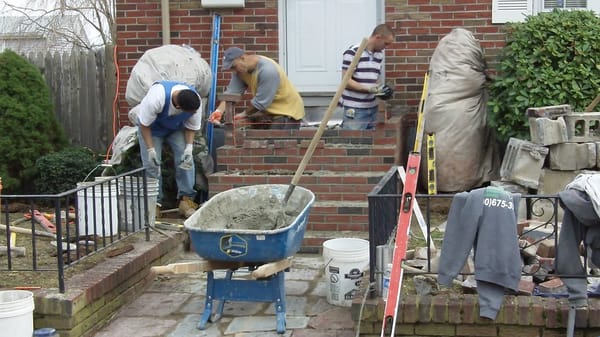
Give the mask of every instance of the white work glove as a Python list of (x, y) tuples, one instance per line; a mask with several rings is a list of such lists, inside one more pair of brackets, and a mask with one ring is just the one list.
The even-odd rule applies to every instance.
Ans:
[(380, 90), (380, 87), (378, 86), (373, 86), (368, 88), (369, 93), (373, 94), (377, 94)]
[(180, 164), (179, 166), (181, 169), (188, 170), (192, 169), (193, 165), (193, 145), (191, 144), (186, 144), (186, 146), (180, 160)]
[(151, 168), (159, 170), (161, 164), (157, 156), (157, 154), (154, 148), (153, 147), (147, 149), (148, 159), (148, 163)]

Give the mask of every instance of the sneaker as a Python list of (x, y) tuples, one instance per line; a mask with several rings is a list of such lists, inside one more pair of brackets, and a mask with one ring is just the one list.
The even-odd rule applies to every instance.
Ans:
[(187, 218), (189, 217), (198, 209), (199, 205), (196, 203), (190, 198), (186, 196), (184, 196), (180, 199), (178, 210), (179, 208), (179, 213), (183, 216)]

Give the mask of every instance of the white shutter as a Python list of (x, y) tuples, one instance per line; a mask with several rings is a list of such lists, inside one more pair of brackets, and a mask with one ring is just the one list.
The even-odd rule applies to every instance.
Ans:
[(525, 17), (529, 15), (533, 14), (533, 5), (532, 7), (533, 0), (492, 0), (492, 23), (520, 22), (524, 21)]
[(592, 10), (594, 11), (597, 16), (600, 16), (600, 1), (598, 0), (588, 0), (587, 5), (587, 9)]

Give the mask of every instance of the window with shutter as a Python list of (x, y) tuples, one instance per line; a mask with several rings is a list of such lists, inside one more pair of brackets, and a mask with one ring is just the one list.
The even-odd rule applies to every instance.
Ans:
[(543, 0), (543, 10), (564, 9), (587, 9), (587, 0)]
[(527, 15), (533, 15), (543, 11), (551, 11), (555, 9), (576, 10), (593, 10), (598, 15), (600, 15), (600, 0), (492, 0), (492, 23), (523, 22)]
[(532, 14), (532, 0), (493, 0), (492, 5), (492, 23), (519, 22), (524, 21), (525, 17)]

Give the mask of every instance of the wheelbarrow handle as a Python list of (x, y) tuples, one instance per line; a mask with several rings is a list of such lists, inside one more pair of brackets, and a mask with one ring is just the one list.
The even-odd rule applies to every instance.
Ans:
[(167, 265), (159, 266), (154, 266), (150, 269), (152, 273), (159, 274), (171, 274), (190, 273), (210, 271), (218, 269), (235, 269), (245, 266), (242, 262), (215, 261), (205, 260), (200, 260), (198, 261), (185, 262), (177, 263), (172, 263)]

